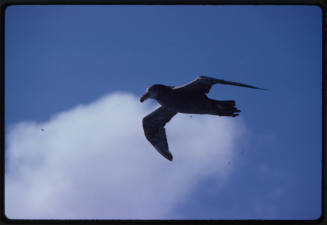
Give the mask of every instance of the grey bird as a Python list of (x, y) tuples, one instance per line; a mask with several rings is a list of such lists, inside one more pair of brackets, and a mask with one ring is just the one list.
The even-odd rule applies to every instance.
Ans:
[(168, 86), (160, 84), (155, 84), (146, 89), (145, 94), (139, 99), (142, 102), (149, 98), (154, 99), (162, 106), (143, 118), (143, 127), (145, 135), (147, 139), (159, 153), (167, 159), (172, 161), (173, 157), (169, 150), (165, 129), (165, 124), (170, 121), (172, 117), (178, 113), (195, 114), (205, 114), (221, 116), (228, 116), (233, 117), (238, 116), (240, 111), (235, 106), (235, 100), (221, 101), (209, 99), (206, 94), (209, 93), (211, 87), (215, 84), (224, 84), (250, 88), (264, 90), (268, 90), (245, 84), (234, 82), (204, 76), (200, 76), (191, 82), (182, 86)]

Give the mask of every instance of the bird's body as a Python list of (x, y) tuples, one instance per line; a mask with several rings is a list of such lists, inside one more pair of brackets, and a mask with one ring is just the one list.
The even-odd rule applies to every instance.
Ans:
[[(233, 106), (232, 103), (230, 108), (226, 103), (231, 101), (219, 101), (208, 98), (205, 94), (186, 90), (183, 90), (183, 88), (174, 88), (166, 86), (167, 88), (161, 95), (156, 98), (157, 102), (162, 106), (175, 110), (180, 113), (197, 114), (204, 114), (219, 115), (219, 113), (229, 112), (233, 111)], [(237, 111), (235, 108), (235, 112)]]
[(160, 96), (158, 96), (157, 100), (159, 104), (165, 107), (173, 109), (181, 113), (202, 114), (207, 113), (209, 109), (210, 100), (204, 95), (199, 95), (196, 93), (188, 91), (181, 91), (178, 87), (177, 89), (169, 87), (169, 88), (164, 95)]
[(146, 137), (150, 142), (158, 151), (161, 154), (166, 158), (171, 161), (173, 157), (169, 151), (164, 125), (169, 122), (172, 117), (178, 113), (197, 114), (206, 114), (222, 116), (229, 116), (233, 117), (238, 116), (239, 111), (235, 106), (235, 100), (221, 101), (210, 99), (206, 95), (210, 90), (211, 86), (217, 83), (223, 84), (227, 84), (245, 87), (257, 89), (262, 89), (249, 85), (217, 79), (203, 76), (199, 76), (197, 79), (183, 86), (175, 87), (157, 84), (150, 86), (140, 100), (142, 102), (148, 98), (153, 98), (161, 105), (158, 109), (143, 118), (143, 126)]

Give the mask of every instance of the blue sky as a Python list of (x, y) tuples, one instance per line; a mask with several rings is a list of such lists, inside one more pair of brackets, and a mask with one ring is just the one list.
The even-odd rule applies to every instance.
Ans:
[(321, 9), (315, 6), (249, 6), (245, 5), (203, 6), (32, 6), (11, 6), (6, 10), (5, 31), (5, 129), (21, 121), (46, 122), (56, 114), (83, 104), (90, 104), (106, 94), (118, 91), (140, 96), (147, 86), (156, 83), (171, 85), (181, 85), (190, 81), (200, 74), (227, 80), (246, 83), (271, 90), (266, 92), (231, 86), (214, 86), (208, 96), (217, 99), (234, 99), (241, 112), (240, 117), (246, 127), (246, 138), (240, 143), (238, 160), (230, 163), (238, 167), (226, 184), (216, 191), (209, 188), (215, 182), (213, 176), (202, 180), (187, 198), (174, 208), (173, 218), (257, 219), (263, 218), (286, 219), (314, 219), (319, 217), (321, 212), (321, 66), (322, 57)]

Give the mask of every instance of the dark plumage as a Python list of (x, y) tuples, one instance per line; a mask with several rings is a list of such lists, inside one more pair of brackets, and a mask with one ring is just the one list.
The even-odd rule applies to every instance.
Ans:
[(141, 102), (149, 98), (155, 99), (162, 106), (143, 118), (143, 127), (146, 138), (154, 147), (159, 153), (172, 162), (173, 157), (169, 150), (164, 126), (172, 117), (178, 113), (201, 114), (206, 114), (222, 116), (229, 116), (233, 117), (237, 116), (240, 111), (235, 106), (235, 100), (221, 101), (210, 99), (206, 96), (213, 84), (227, 84), (256, 89), (267, 90), (249, 85), (233, 82), (203, 76), (199, 76), (193, 81), (183, 86), (174, 87), (157, 84), (151, 86), (147, 88), (146, 92), (140, 99)]

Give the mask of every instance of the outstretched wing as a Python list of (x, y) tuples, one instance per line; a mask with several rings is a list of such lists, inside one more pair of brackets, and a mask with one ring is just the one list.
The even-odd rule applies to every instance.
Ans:
[(167, 139), (165, 129), (164, 127), (167, 122), (169, 122), (172, 117), (177, 114), (177, 112), (168, 108), (164, 107), (160, 107), (142, 119), (145, 136), (147, 139), (154, 147), (159, 153), (169, 160), (172, 161), (173, 157), (171, 153), (169, 151)]
[(223, 84), (232, 85), (250, 88), (257, 89), (265, 90), (267, 89), (260, 88), (250, 85), (234, 82), (222, 80), (223, 79), (218, 79), (204, 76), (200, 76), (196, 78), (196, 79), (189, 83), (179, 88), (187, 89), (190, 91), (196, 91), (204, 93), (209, 93), (211, 87), (215, 84)]

